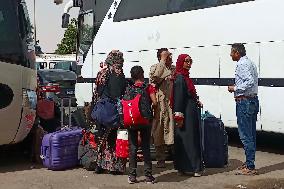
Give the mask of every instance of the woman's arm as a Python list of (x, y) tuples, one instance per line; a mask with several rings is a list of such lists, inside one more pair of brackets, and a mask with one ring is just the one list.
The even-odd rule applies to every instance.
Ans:
[(157, 105), (158, 101), (157, 103), (156, 93), (156, 89), (154, 85), (155, 84), (151, 84), (149, 85), (148, 86), (148, 91), (150, 98), (150, 99), (152, 103), (152, 109), (154, 114), (154, 118), (156, 116), (158, 112), (157, 111)]
[(186, 99), (187, 89), (185, 81), (183, 77), (184, 76), (177, 76), (177, 77), (174, 82), (173, 91), (173, 106), (174, 118), (178, 127), (182, 127), (183, 125), (184, 116), (186, 103)]

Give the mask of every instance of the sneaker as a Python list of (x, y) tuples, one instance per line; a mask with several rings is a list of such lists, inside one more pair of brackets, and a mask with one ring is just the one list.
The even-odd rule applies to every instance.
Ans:
[(152, 176), (146, 176), (146, 178), (145, 182), (148, 184), (152, 184), (156, 183), (156, 181), (155, 177), (151, 175)]
[(129, 184), (133, 184), (137, 183), (137, 181), (136, 176), (131, 176), (133, 175), (129, 176), (128, 177), (128, 182)]
[(201, 177), (202, 176), (201, 173), (195, 172), (193, 176), (196, 177)]
[(166, 168), (166, 166), (165, 161), (158, 161), (156, 165), (156, 168)]
[(254, 175), (257, 175), (257, 171), (254, 169), (250, 169), (246, 167), (242, 169), (236, 171), (236, 175), (252, 175), (250, 176)]

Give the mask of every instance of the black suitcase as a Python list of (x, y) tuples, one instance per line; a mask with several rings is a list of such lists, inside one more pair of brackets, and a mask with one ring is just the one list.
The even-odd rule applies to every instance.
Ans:
[(205, 114), (202, 114), (202, 121), (203, 139), (203, 152), (205, 167), (212, 168), (220, 168), (225, 167), (228, 163), (228, 137), (223, 123), (221, 119), (217, 118), (213, 115), (209, 113), (206, 110)]

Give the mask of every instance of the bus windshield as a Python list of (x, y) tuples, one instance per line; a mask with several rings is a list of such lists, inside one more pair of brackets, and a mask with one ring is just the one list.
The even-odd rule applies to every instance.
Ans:
[(15, 55), (16, 56), (21, 53), (21, 44), (19, 38), (19, 31), (17, 13), (17, 1), (9, 1), (1, 0), (0, 3), (0, 55), (0, 60), (4, 60), (10, 58), (8, 57), (9, 55), (11, 59), (16, 59)]
[(79, 53), (83, 55), (85, 57), (93, 41), (93, 23), (94, 25), (93, 16), (94, 18), (93, 13), (91, 10), (90, 12), (83, 14), (82, 13), (79, 17), (79, 24), (78, 22), (79, 28), (79, 45), (78, 47)]
[(72, 71), (72, 64), (77, 63), (74, 61), (58, 61), (60, 62), (56, 62), (54, 66), (54, 69), (59, 69), (68, 70)]
[(71, 80), (76, 80), (76, 75), (75, 73), (70, 71), (66, 71), (58, 69), (59, 70), (42, 70), (38, 71), (38, 73), (44, 80), (45, 81), (54, 82), (58, 81)]
[(81, 7), (80, 12), (78, 19), (78, 32), (77, 51), (77, 55), (82, 56), (83, 56), (83, 60), (84, 60), (93, 42), (93, 40), (100, 27), (103, 20), (113, 1), (114, 0), (95, 0), (97, 1), (89, 0), (83, 0), (83, 7)]

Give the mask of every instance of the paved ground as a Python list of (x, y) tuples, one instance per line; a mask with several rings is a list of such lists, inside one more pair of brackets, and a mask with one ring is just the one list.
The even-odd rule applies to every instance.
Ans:
[[(158, 169), (154, 168), (154, 174), (159, 182), (153, 185), (148, 185), (143, 182), (143, 176), (139, 177), (140, 183), (133, 185), (127, 184), (127, 175), (118, 175), (114, 176), (105, 174), (97, 175), (80, 168), (76, 168), (72, 170), (62, 171), (50, 171), (40, 166), (31, 164), (24, 158), (19, 157), (0, 158), (1, 162), (0, 167), (0, 189), (61, 189), (65, 188), (74, 189), (117, 189), (140, 188), (146, 189), (150, 188), (173, 189), (171, 188), (204, 189), (239, 189), (284, 189), (284, 159), (283, 136), (282, 140), (276, 139), (279, 145), (276, 149), (272, 147), (259, 148), (262, 151), (257, 151), (257, 158), (256, 165), (258, 169), (259, 175), (255, 176), (238, 176), (234, 175), (234, 169), (242, 164), (243, 156), (243, 151), (236, 143), (229, 147), (229, 167), (222, 169), (207, 169), (203, 176), (198, 178), (187, 176), (177, 176), (172, 164), (172, 162), (167, 162), (167, 169)], [(141, 176), (143, 167), (141, 163), (139, 166), (139, 172)], [(274, 141), (276, 138), (268, 138), (267, 141)]]

